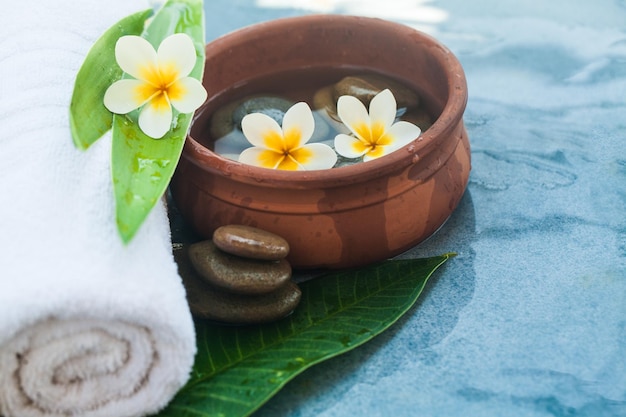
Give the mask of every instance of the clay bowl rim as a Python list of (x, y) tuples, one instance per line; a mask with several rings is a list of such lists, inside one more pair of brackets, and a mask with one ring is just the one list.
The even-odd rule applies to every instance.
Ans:
[[(420, 136), (405, 146), (385, 156), (368, 162), (360, 162), (352, 165), (322, 170), (298, 171), (286, 171), (257, 167), (241, 163), (222, 156), (212, 151), (193, 138), (190, 130), (184, 147), (182, 156), (206, 171), (241, 182), (275, 188), (302, 189), (323, 188), (330, 184), (343, 185), (365, 182), (402, 169), (413, 164), (435, 150), (454, 130), (462, 120), (468, 98), (467, 85), (463, 68), (454, 54), (444, 45), (430, 35), (405, 25), (378, 18), (346, 15), (326, 15), (322, 14), (282, 18), (254, 24), (223, 35), (208, 43), (205, 48), (206, 55), (213, 54), (212, 50), (220, 51), (227, 50), (232, 45), (238, 45), (244, 42), (253, 42), (257, 33), (265, 31), (279, 31), (312, 25), (320, 26), (338, 21), (347, 27), (358, 28), (367, 27), (371, 30), (397, 31), (399, 35), (410, 35), (412, 39), (418, 37), (426, 49), (435, 48), (441, 52), (433, 57), (445, 71), (445, 77), (448, 83), (448, 96), (440, 115), (428, 129), (421, 132)], [(434, 171), (439, 167), (428, 167)]]

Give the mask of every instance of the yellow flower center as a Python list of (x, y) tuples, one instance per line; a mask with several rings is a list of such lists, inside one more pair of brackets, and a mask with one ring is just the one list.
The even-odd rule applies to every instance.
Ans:
[(181, 98), (186, 92), (181, 83), (177, 82), (179, 78), (179, 70), (173, 62), (159, 67), (148, 65), (144, 66), (141, 70), (141, 78), (146, 81), (138, 86), (135, 91), (137, 102), (144, 103), (148, 102), (158, 111), (166, 111), (170, 106), (170, 100), (176, 100)]
[(262, 167), (274, 169), (289, 170), (297, 170), (301, 164), (306, 163), (313, 155), (311, 151), (297, 146), (300, 144), (301, 132), (298, 128), (292, 128), (283, 135), (273, 131), (267, 132), (263, 137), (266, 149), (259, 154), (259, 162)]
[(373, 157), (376, 157), (381, 155), (383, 151), (382, 147), (391, 144), (394, 139), (386, 133), (384, 124), (377, 122), (370, 124), (364, 122), (359, 125), (354, 127), (355, 131), (359, 140), (354, 142), (353, 146), (356, 152), (361, 153), (365, 152)]

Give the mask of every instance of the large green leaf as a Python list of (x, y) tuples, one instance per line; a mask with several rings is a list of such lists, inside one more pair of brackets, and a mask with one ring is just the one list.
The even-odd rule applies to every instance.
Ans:
[(392, 325), (415, 303), (431, 274), (454, 254), (424, 259), (389, 261), (366, 269), (333, 273), (301, 284), (302, 301), (294, 313), (281, 321), (265, 325), (241, 327), (222, 326), (202, 321), (196, 321), (198, 352), (190, 381), (158, 417), (210, 417), (218, 416), (237, 417), (250, 415), (294, 377), (313, 365), (350, 350), (366, 342)]
[(103, 104), (104, 93), (111, 84), (121, 78), (123, 73), (117, 64), (115, 58), (115, 44), (120, 37), (126, 35), (140, 35), (144, 29), (146, 19), (153, 13), (150, 9), (129, 16), (119, 21), (102, 35), (91, 48), (76, 77), (70, 108), (70, 124), (73, 141), (78, 148), (86, 149), (98, 139), (112, 127), (112, 114)]
[[(130, 241), (154, 206), (164, 193), (171, 179), (179, 159), (192, 118), (192, 114), (175, 114), (174, 127), (163, 139), (155, 140), (145, 135), (139, 128), (137, 123), (138, 111), (125, 115), (115, 115), (113, 119), (113, 133), (112, 165), (116, 207), (116, 217), (119, 232), (124, 242)], [(202, 0), (169, 0), (158, 12), (142, 34), (156, 48), (164, 38), (174, 33), (186, 33), (193, 39), (196, 49), (197, 60), (196, 65), (190, 75), (201, 81), (204, 67), (204, 17)]]

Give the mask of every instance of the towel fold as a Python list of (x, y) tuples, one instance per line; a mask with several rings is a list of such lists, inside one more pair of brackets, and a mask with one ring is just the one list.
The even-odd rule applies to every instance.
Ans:
[(68, 114), (75, 76), (90, 47), (101, 34), (121, 18), (149, 7), (145, 0), (19, 0), (3, 8), (0, 19), (0, 413), (6, 417), (54, 416), (119, 417), (147, 415), (161, 409), (187, 380), (195, 353), (194, 331), (183, 288), (171, 252), (169, 226), (164, 205), (157, 205), (131, 243), (123, 246), (116, 230), (110, 164), (111, 138), (109, 133), (85, 152), (74, 148), (70, 134)]

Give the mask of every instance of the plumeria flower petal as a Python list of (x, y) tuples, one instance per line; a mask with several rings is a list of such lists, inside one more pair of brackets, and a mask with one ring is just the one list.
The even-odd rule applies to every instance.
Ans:
[(140, 128), (147, 136), (158, 139), (164, 136), (171, 129), (172, 111), (170, 104), (166, 100), (163, 99), (159, 100), (152, 100), (152, 102), (144, 106), (140, 112), (138, 122)]
[(268, 149), (278, 152), (282, 152), (282, 128), (273, 118), (261, 113), (252, 113), (244, 117), (241, 123), (243, 132), (245, 137), (253, 146), (261, 148)]
[(355, 140), (355, 137), (350, 135), (344, 134), (340, 134), (335, 137), (334, 145), (336, 152), (340, 155), (352, 159), (361, 157), (370, 150), (365, 144), (358, 140)]
[(239, 162), (260, 167), (285, 170), (312, 170), (333, 168), (337, 160), (337, 155), (330, 146), (321, 143), (307, 144), (314, 131), (314, 119), (310, 107), (305, 102), (300, 102), (288, 109), (283, 118), (282, 126), (269, 116), (259, 113), (253, 113), (245, 116), (242, 121), (242, 130), (245, 136), (253, 146), (244, 150), (238, 158)]
[(134, 79), (124, 79), (116, 82), (109, 87), (105, 95), (105, 105), (111, 112), (119, 114), (126, 114), (140, 107), (147, 102), (150, 97), (138, 93), (142, 88), (144, 82)]
[(353, 96), (346, 95), (339, 97), (337, 104), (339, 118), (350, 131), (356, 136), (360, 135), (360, 130), (369, 129), (370, 121), (370, 117), (366, 108), (360, 100)]
[(180, 77), (187, 77), (191, 72), (196, 64), (196, 53), (194, 45), (189, 36), (183, 33), (177, 33), (165, 38), (159, 46), (157, 53), (157, 60), (160, 70), (165, 72), (172, 71), (176, 71)]
[(369, 114), (372, 124), (379, 124), (382, 126), (389, 127), (394, 123), (396, 116), (397, 104), (392, 92), (388, 89), (385, 89), (375, 96), (372, 99), (369, 106)]
[(280, 163), (282, 159), (279, 153), (260, 147), (250, 147), (241, 152), (238, 157), (238, 161), (245, 164), (274, 169)]
[(173, 107), (181, 113), (192, 113), (203, 104), (207, 97), (207, 94), (201, 82), (191, 77), (186, 77), (177, 81), (170, 87), (168, 97)]
[(315, 123), (313, 115), (309, 106), (303, 102), (299, 102), (292, 106), (284, 115), (282, 123), (283, 138), (285, 142), (285, 147), (292, 149), (296, 149), (304, 145), (313, 135)]
[(157, 67), (157, 53), (151, 44), (145, 39), (139, 36), (131, 35), (120, 37), (116, 43), (115, 50), (115, 55), (117, 63), (124, 72), (137, 79), (143, 80), (151, 76), (151, 74), (146, 74), (146, 70), (156, 71)]
[(353, 136), (345, 134), (338, 134), (335, 138), (335, 150), (341, 155), (347, 158), (357, 158), (362, 157), (365, 162), (388, 154), (402, 147), (417, 138), (421, 132), (420, 127), (405, 121), (401, 121), (394, 123), (396, 115), (397, 104), (393, 95), (389, 89), (385, 89), (376, 95), (370, 102), (369, 113), (361, 101), (351, 96), (340, 96), (337, 105), (337, 113), (342, 122), (347, 126)]
[(115, 82), (105, 91), (104, 104), (112, 113), (125, 114), (141, 107), (138, 123), (140, 128), (146, 135), (157, 139), (163, 137), (171, 128), (173, 113), (172, 107), (181, 113), (192, 113), (207, 99), (207, 93), (200, 81), (188, 76), (195, 66), (197, 58), (193, 41), (187, 34), (179, 33), (165, 38), (156, 51), (146, 39), (138, 36), (123, 36), (117, 41), (115, 49), (116, 59), (120, 68), (135, 79), (123, 79)]
[(304, 146), (298, 150), (309, 153), (309, 155), (302, 155), (296, 158), (304, 170), (318, 170), (332, 168), (335, 164), (337, 160), (337, 154), (330, 146), (320, 143), (313, 143)]
[(395, 138), (395, 143), (389, 147), (394, 149), (398, 149), (404, 146), (419, 136), (421, 132), (420, 128), (413, 124), (409, 122), (405, 121), (398, 121), (389, 128), (386, 133), (386, 137), (390, 137)]

